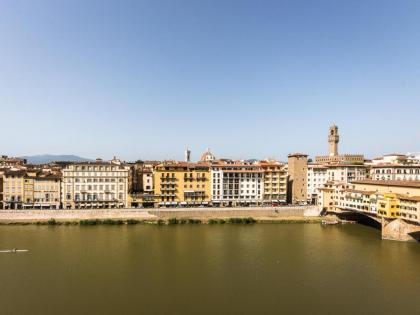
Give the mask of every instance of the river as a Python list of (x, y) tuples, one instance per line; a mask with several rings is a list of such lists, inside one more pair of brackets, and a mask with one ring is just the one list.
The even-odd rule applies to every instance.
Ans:
[(420, 314), (420, 244), (385, 241), (380, 240), (380, 231), (360, 225), (322, 227), (318, 224), (278, 224), (228, 225), (215, 225), (152, 226), (148, 225), (122, 226), (0, 226), (0, 249), (15, 248), (29, 249), (29, 253), (0, 254), (0, 314), (338, 314)]

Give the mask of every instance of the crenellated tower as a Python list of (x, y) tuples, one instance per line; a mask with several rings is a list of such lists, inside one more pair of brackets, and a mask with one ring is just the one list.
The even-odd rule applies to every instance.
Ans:
[(337, 156), (338, 154), (338, 149), (339, 137), (338, 128), (334, 123), (334, 125), (330, 127), (329, 132), (328, 140), (329, 146), (329, 155), (332, 156)]

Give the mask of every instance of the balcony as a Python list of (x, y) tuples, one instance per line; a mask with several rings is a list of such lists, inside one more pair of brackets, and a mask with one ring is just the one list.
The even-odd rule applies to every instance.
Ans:
[(161, 187), (161, 191), (176, 191), (177, 190), (176, 187)]
[(162, 184), (167, 183), (173, 183), (177, 181), (177, 179), (175, 178), (171, 178), (163, 177), (165, 178), (161, 178), (160, 177), (161, 181)]
[(184, 191), (184, 196), (189, 197), (204, 197), (205, 195), (205, 191), (194, 191), (190, 190), (192, 191)]

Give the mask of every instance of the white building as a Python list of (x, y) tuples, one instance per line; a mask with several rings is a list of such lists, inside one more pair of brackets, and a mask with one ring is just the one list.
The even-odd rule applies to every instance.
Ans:
[(224, 161), (214, 161), (211, 166), (211, 195), (212, 203), (215, 204), (224, 206), (251, 205), (261, 204), (263, 197), (263, 180), (264, 172), (262, 168), (256, 165), (244, 162), (222, 160)]
[(408, 164), (413, 164), (420, 165), (420, 153), (407, 153), (407, 160)]
[(416, 181), (420, 180), (420, 165), (409, 165), (387, 164), (380, 164), (378, 165), (372, 165), (370, 171), (370, 175), (371, 179), (376, 180), (389, 180), (410, 181)]
[(324, 164), (326, 165), (318, 164), (309, 164), (307, 172), (307, 181), (308, 201), (316, 204), (319, 194), (319, 190), (324, 187), (327, 182), (343, 183), (345, 184), (353, 182), (351, 181), (363, 180), (367, 178), (369, 173), (366, 166), (357, 164)]
[(116, 161), (108, 162), (98, 160), (95, 162), (72, 163), (65, 166), (63, 170), (62, 193), (62, 201), (64, 209), (97, 208), (114, 208), (127, 207), (128, 203), (128, 185), (129, 167), (122, 165)]
[(308, 200), (311, 201), (315, 201), (319, 192), (319, 189), (324, 187), (325, 184), (328, 180), (328, 167), (324, 165), (318, 164), (308, 164), (307, 175), (307, 181), (308, 189), (307, 187)]
[(390, 164), (397, 165), (402, 164), (406, 164), (407, 162), (407, 157), (405, 154), (393, 153), (392, 154), (388, 154), (381, 157), (378, 157), (372, 160), (369, 164), (373, 165)]

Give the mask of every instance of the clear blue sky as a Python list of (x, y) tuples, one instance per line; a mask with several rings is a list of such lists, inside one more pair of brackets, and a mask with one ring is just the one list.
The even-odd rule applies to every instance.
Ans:
[(340, 128), (342, 139), (341, 153), (364, 153), (369, 157), (392, 152), (420, 151), (420, 0), (353, 0), (307, 1), (188, 0), (89, 1), (85, 0), (1, 0), (0, 5), (0, 115), (1, 119), (0, 152), (11, 155), (26, 155), (42, 153), (75, 154), (90, 158), (119, 156), (124, 159), (149, 159), (182, 158), (186, 145), (191, 148), (195, 159), (209, 146), (218, 157), (243, 158), (286, 158), (287, 153), (298, 151), (315, 155), (327, 152), (326, 136), (329, 125), (334, 121)]

